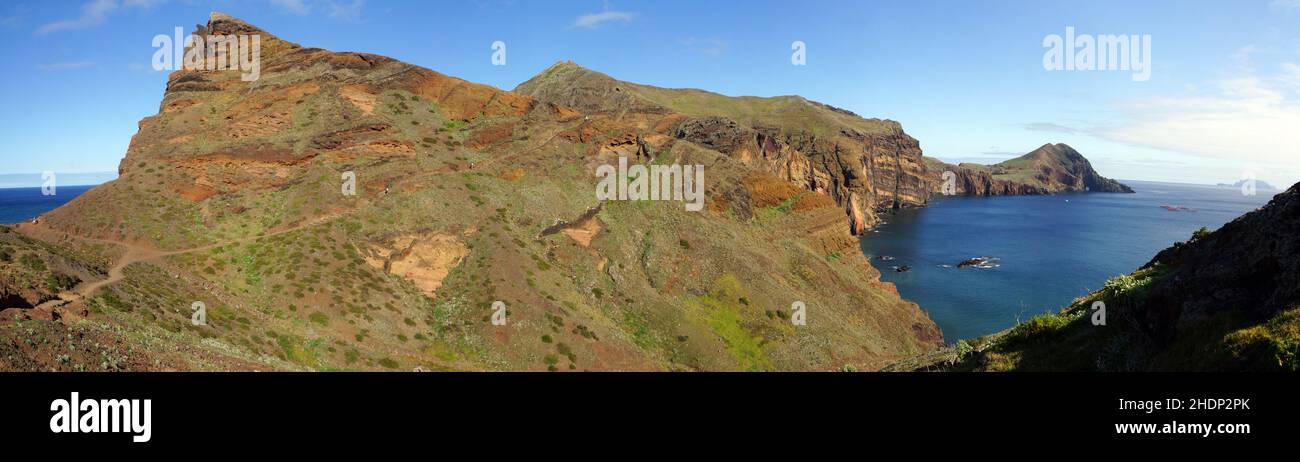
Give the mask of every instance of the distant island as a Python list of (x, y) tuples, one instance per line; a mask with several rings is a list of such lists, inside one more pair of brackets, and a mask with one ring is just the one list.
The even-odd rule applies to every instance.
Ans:
[[(1279, 189), (1263, 181), (1258, 180), (1254, 180), (1256, 190), (1277, 190)], [(1243, 186), (1249, 180), (1240, 180), (1231, 184), (1223, 183), (1219, 183), (1215, 186), (1222, 187), (1226, 187), (1239, 188)]]

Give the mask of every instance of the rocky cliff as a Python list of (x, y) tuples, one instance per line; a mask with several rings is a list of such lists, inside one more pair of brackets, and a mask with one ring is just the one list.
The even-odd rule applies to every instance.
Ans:
[(1103, 177), (1094, 170), (1088, 160), (1070, 146), (1063, 144), (1047, 144), (1023, 156), (993, 165), (966, 164), (954, 165), (926, 157), (928, 184), (932, 193), (942, 194), (946, 180), (943, 175), (951, 171), (956, 194), (980, 196), (1057, 194), (1064, 192), (1099, 192), (1132, 193), (1130, 188), (1117, 181)]
[(669, 89), (620, 81), (569, 62), (560, 62), (517, 87), (516, 91), (536, 98), (638, 126), (645, 137), (656, 136), (687, 142), (726, 154), (746, 164), (759, 167), (802, 188), (828, 196), (843, 209), (855, 235), (876, 223), (876, 211), (927, 204), (929, 193), (919, 144), (895, 121), (862, 118), (848, 111), (795, 96), (771, 97), (731, 97), (695, 89)]

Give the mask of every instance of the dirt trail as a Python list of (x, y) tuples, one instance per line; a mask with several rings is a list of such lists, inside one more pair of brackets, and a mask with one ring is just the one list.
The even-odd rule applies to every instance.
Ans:
[[(151, 261), (171, 256), (207, 250), (223, 246), (259, 240), (296, 231), (332, 221), (352, 213), (348, 212), (324, 216), (273, 232), (189, 248), (173, 250), (160, 250), (126, 242), (64, 234), (64, 236), (75, 239), (119, 246), (126, 249), (109, 270), (105, 279), (82, 282), (68, 292), (61, 293), (58, 299), (48, 301), (39, 305), (35, 309), (49, 309), (56, 308), (87, 298), (97, 290), (110, 284), (118, 282), (125, 278), (125, 268), (134, 263)], [(35, 230), (27, 229), (26, 232), (30, 235), (38, 234)]]

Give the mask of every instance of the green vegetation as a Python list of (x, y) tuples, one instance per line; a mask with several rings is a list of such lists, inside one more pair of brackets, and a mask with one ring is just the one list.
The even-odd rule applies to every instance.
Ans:
[(328, 326), (329, 322), (329, 316), (319, 312), (315, 312), (309, 315), (310, 322), (311, 321), (322, 326)]
[(19, 257), (19, 263), (31, 270), (36, 271), (45, 271), (46, 267), (45, 262), (37, 255), (33, 253), (25, 253)]
[(712, 294), (690, 298), (686, 303), (689, 311), (703, 318), (714, 334), (722, 340), (731, 356), (737, 362), (739, 370), (750, 371), (772, 370), (772, 365), (763, 348), (763, 340), (745, 328), (740, 306), (729, 301), (742, 299), (740, 283), (734, 276), (728, 275), (716, 280)]
[(1233, 357), (1247, 360), (1254, 359), (1263, 363), (1253, 365), (1262, 370), (1274, 369), (1292, 372), (1300, 371), (1300, 308), (1292, 308), (1279, 314), (1267, 322), (1233, 332), (1224, 337), (1224, 347)]

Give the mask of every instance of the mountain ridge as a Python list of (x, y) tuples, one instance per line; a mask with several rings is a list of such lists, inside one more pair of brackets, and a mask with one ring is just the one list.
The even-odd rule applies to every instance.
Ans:
[(622, 81), (565, 60), (549, 67), (514, 90), (551, 103), (574, 107), (585, 112), (605, 115), (613, 120), (628, 121), (660, 137), (688, 142), (723, 152), (748, 165), (756, 166), (804, 189), (827, 195), (843, 208), (854, 234), (860, 234), (878, 222), (877, 213), (895, 208), (923, 206), (929, 201), (919, 142), (905, 133), (897, 121), (863, 118), (851, 112), (796, 96), (759, 97), (751, 96), (729, 96), (698, 89), (671, 89)]

